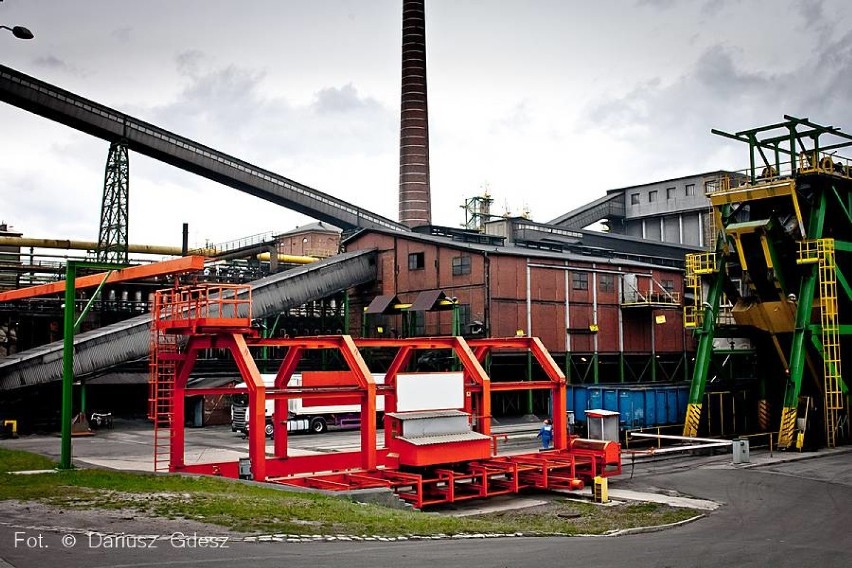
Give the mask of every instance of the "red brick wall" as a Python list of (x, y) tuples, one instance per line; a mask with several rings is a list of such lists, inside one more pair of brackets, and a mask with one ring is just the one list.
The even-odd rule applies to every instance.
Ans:
[[(381, 294), (395, 294), (404, 302), (412, 302), (421, 291), (439, 289), (471, 307), (471, 320), (487, 321), (491, 337), (514, 336), (519, 329), (527, 333), (527, 262), (565, 266), (564, 261), (504, 255), (493, 252), (486, 254), (416, 240), (375, 233), (368, 233), (348, 244), (349, 250), (375, 248), (379, 250), (379, 276)], [(598, 352), (618, 352), (618, 311), (623, 313), (624, 353), (648, 353), (652, 350), (650, 325), (654, 325), (656, 352), (682, 352), (684, 336), (680, 309), (671, 309), (651, 311), (646, 308), (621, 310), (617, 274), (610, 291), (602, 291), (592, 272), (588, 272), (587, 289), (574, 289), (573, 274), (593, 266), (572, 261), (567, 280), (570, 309), (570, 328), (585, 331), (593, 321), (593, 289), (597, 283)], [(532, 323), (531, 335), (539, 336), (549, 350), (560, 353), (566, 350), (565, 296), (566, 290), (566, 274), (564, 270), (531, 267), (530, 272), (530, 288)], [(450, 334), (450, 312), (433, 312), (426, 315), (426, 334)], [(678, 270), (655, 269), (652, 274), (657, 281), (672, 280), (675, 292), (683, 293), (683, 276)], [(572, 352), (590, 352), (594, 350), (594, 334), (577, 332), (572, 335)], [(471, 256), (471, 274), (453, 276), (451, 259), (462, 255)], [(411, 253), (424, 253), (424, 269), (408, 270), (408, 258)], [(630, 268), (614, 264), (605, 266), (606, 270), (630, 272)], [(653, 323), (653, 315), (666, 315), (665, 324)], [(641, 289), (647, 288), (649, 279), (645, 276), (639, 279)], [(490, 282), (490, 303), (486, 300), (488, 293), (486, 282)], [(643, 268), (636, 272), (647, 274), (649, 269)]]

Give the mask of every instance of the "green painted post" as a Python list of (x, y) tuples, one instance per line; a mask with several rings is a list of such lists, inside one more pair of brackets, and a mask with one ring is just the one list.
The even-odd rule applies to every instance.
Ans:
[(697, 436), (701, 413), (702, 401), (706, 384), (706, 380), (713, 353), (712, 349), (715, 332), (715, 322), (723, 286), (725, 273), (724, 256), (719, 248), (716, 255), (717, 271), (708, 293), (707, 302), (710, 308), (706, 307), (701, 329), (696, 332), (699, 336), (699, 344), (696, 352), (695, 363), (684, 427), (683, 435), (692, 437)]
[(599, 355), (596, 351), (592, 356), (592, 364), (593, 380), (594, 384), (599, 384)]
[[(818, 264), (813, 264), (803, 278), (799, 294), (796, 313), (795, 326), (789, 358), (789, 381), (787, 385), (778, 438), (778, 447), (790, 447), (794, 444), (793, 435), (795, 430), (799, 396), (804, 369), (806, 354), (804, 341), (812, 313), (814, 297), (818, 275)], [(822, 192), (812, 212), (807, 231), (809, 238), (813, 239), (822, 238), (825, 218), (826, 194)]]
[(350, 297), (347, 289), (344, 294), (343, 303), (343, 330), (344, 334), (350, 334), (350, 315), (349, 311), (350, 305)]
[[(66, 282), (64, 299), (63, 344), (63, 364), (61, 410), (60, 414), (61, 424), (60, 459), (58, 469), (63, 470), (72, 469), (71, 427), (73, 408), (73, 343), (75, 330), (80, 324), (85, 312), (81, 316), (79, 320), (75, 320), (75, 290), (77, 267), (83, 267), (104, 270), (114, 270), (127, 265), (79, 261), (68, 261), (66, 267)], [(81, 411), (85, 413), (85, 386), (81, 394)], [(93, 295), (94, 299), (106, 281), (106, 276)], [(86, 309), (91, 305), (93, 300), (89, 300)]]
[(625, 369), (624, 352), (620, 350), (619, 355), (619, 379), (621, 383), (625, 383)]
[(75, 316), (74, 301), (75, 293), (76, 265), (75, 261), (68, 261), (66, 268), (66, 281), (64, 301), (63, 350), (62, 394), (61, 407), (61, 440), (59, 470), (68, 470), (72, 468), (71, 444), (71, 426), (73, 407), (73, 344)]

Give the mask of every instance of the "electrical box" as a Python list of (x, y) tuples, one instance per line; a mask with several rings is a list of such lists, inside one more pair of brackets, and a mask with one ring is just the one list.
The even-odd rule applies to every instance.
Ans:
[(749, 439), (733, 439), (733, 464), (750, 463), (749, 452)]

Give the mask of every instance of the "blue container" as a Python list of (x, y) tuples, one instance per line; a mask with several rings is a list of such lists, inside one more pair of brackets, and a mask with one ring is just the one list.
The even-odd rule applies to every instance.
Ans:
[(586, 422), (586, 409), (602, 409), (620, 412), (620, 423), (622, 428), (641, 428), (682, 423), (684, 419), (690, 388), (688, 384), (665, 385), (657, 384), (640, 385), (635, 383), (628, 385), (624, 384), (612, 385), (567, 385), (567, 410), (572, 411), (576, 422), (582, 424)]

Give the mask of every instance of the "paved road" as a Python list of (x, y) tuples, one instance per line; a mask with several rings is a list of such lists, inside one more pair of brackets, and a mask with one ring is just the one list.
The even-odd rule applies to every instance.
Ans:
[[(0, 557), (14, 567), (60, 566), (64, 568), (110, 566), (231, 566), (313, 568), (329, 566), (404, 566), (408, 568), (466, 566), (500, 567), (611, 566), (654, 567), (709, 566), (852, 567), (852, 551), (847, 542), (852, 521), (852, 452), (824, 453), (813, 459), (783, 463), (776, 459), (763, 459), (754, 451), (751, 456), (766, 465), (746, 468), (729, 465), (730, 456), (670, 460), (637, 466), (634, 478), (614, 480), (611, 487), (645, 491), (669, 491), (717, 501), (724, 505), (698, 522), (661, 532), (609, 538), (524, 538), (471, 540), (384, 542), (263, 543), (227, 542), (228, 548), (199, 548), (199, 541), (157, 541), (156, 548), (128, 548), (130, 543), (113, 542), (115, 548), (105, 548), (105, 543), (78, 533), (74, 547), (63, 547), (64, 531), (26, 527), (0, 519)], [(44, 524), (62, 526), (59, 519), (44, 519)]]
[[(94, 436), (73, 438), (73, 458), (76, 465), (82, 466), (90, 465), (127, 470), (153, 471), (153, 441), (152, 428), (147, 421), (132, 421), (122, 420), (116, 422), (114, 430), (97, 430)], [(186, 428), (186, 464), (233, 461), (248, 455), (247, 441), (242, 434), (232, 432), (229, 426), (215, 426), (198, 429)], [(360, 431), (330, 431), (320, 435), (305, 433), (289, 434), (288, 445), (291, 455), (318, 453), (327, 453), (331, 451), (354, 451), (360, 448)], [(538, 423), (499, 426), (494, 428), (494, 433), (509, 432), (509, 441), (499, 440), (499, 451), (535, 450), (538, 446), (534, 435), (538, 430)], [(5, 447), (31, 451), (59, 459), (60, 444), (58, 436), (25, 436), (15, 440), (5, 440), (0, 443)], [(384, 444), (384, 432), (380, 429), (377, 433), (377, 443), (381, 448)], [(270, 455), (273, 451), (273, 441), (267, 440), (267, 451)]]

